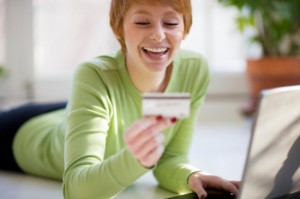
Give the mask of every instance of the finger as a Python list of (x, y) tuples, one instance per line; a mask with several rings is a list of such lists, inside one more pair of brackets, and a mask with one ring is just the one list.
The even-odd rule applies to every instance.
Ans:
[(140, 132), (146, 129), (150, 126), (156, 123), (157, 121), (155, 117), (148, 117), (137, 121), (126, 131), (124, 136), (125, 140), (130, 140), (137, 136)]
[(199, 188), (195, 190), (197, 191), (195, 191), (197, 195), (200, 199), (204, 199), (207, 198), (207, 193), (203, 187), (201, 186), (202, 187), (197, 187)]
[(156, 123), (148, 127), (148, 128), (136, 135), (136, 137), (131, 139), (132, 140), (128, 140), (128, 143), (131, 144), (131, 143), (133, 144), (135, 143), (138, 148), (142, 146), (151, 140), (155, 138), (154, 137), (161, 133), (161, 131), (162, 131), (167, 128), (171, 126), (173, 124), (169, 121), (171, 120), (164, 119), (160, 121), (159, 121)]
[[(156, 135), (158, 133), (156, 132), (160, 132), (165, 129), (170, 127), (173, 124), (170, 119), (166, 118), (165, 118), (163, 119), (162, 119), (158, 121), (152, 125), (150, 126), (146, 129), (145, 130), (145, 131), (152, 132), (156, 133), (156, 134), (153, 135)], [(148, 132), (143, 132), (146, 133)]]
[(191, 188), (197, 195), (200, 199), (203, 199), (207, 197), (207, 193), (203, 186), (201, 179), (198, 177), (196, 176), (200, 176), (196, 173), (192, 176), (190, 176), (189, 184)]
[(140, 161), (141, 163), (144, 167), (149, 168), (156, 164), (162, 155), (164, 151), (164, 148), (161, 144), (159, 147), (152, 151), (147, 154), (144, 158), (140, 159)]
[[(202, 175), (201, 176), (201, 180), (205, 187), (210, 188), (222, 189), (229, 192), (234, 194), (237, 195), (238, 193), (238, 188), (234, 185), (238, 183), (235, 183), (235, 184), (230, 181), (224, 179), (218, 176), (208, 175), (204, 175), (206, 174)], [(237, 181), (232, 181), (235, 182)]]
[(238, 190), (240, 187), (240, 181), (230, 181)]
[(138, 158), (142, 158), (144, 157), (152, 151), (153, 151), (157, 148), (163, 143), (164, 139), (165, 138), (163, 134), (160, 134), (154, 137), (139, 148), (133, 151), (136, 151), (136, 155)]
[(234, 194), (235, 195), (237, 195), (239, 191), (238, 190), (236, 186), (232, 183), (229, 181), (224, 181), (223, 185), (222, 183), (223, 186), (222, 186), (224, 190), (225, 190)]

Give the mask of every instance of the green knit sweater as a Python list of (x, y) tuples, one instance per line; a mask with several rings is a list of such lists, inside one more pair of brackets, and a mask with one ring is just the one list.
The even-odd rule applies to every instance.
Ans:
[[(74, 77), (72, 90), (69, 102), (66, 110), (58, 110), (33, 118), (22, 126), (16, 135), (13, 146), (16, 161), (25, 172), (36, 175), (56, 179), (63, 179), (63, 191), (65, 199), (89, 198), (87, 199), (111, 198), (132, 184), (149, 170), (141, 166), (127, 148), (122, 135), (130, 125), (138, 119), (142, 118), (141, 111), (141, 94), (134, 86), (125, 67), (125, 56), (119, 51), (105, 56), (100, 56), (81, 64), (77, 69)], [(192, 137), (194, 124), (197, 118), (197, 111), (203, 101), (209, 82), (209, 73), (207, 63), (199, 54), (188, 51), (180, 50), (174, 59), (171, 77), (165, 92), (187, 92), (191, 94), (191, 114), (189, 118), (180, 120), (172, 127), (163, 132), (166, 138), (164, 142), (165, 152), (156, 167), (152, 169), (155, 176), (161, 186), (171, 191), (178, 192), (188, 192), (187, 178), (191, 173), (199, 170), (188, 163), (187, 157)]]

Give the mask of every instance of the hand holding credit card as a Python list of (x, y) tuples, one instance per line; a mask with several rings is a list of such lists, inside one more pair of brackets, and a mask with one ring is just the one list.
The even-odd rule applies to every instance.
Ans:
[(155, 116), (159, 115), (163, 117), (167, 117), (186, 118), (189, 116), (190, 112), (190, 94), (188, 93), (146, 93), (143, 95), (142, 104), (142, 112), (143, 116)]

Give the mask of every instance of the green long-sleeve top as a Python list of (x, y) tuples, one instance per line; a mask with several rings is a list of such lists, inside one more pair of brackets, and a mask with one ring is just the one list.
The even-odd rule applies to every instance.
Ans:
[[(131, 81), (125, 65), (125, 56), (119, 51), (105, 56), (100, 56), (81, 64), (77, 69), (74, 77), (71, 95), (66, 110), (59, 110), (35, 117), (23, 125), (18, 132), (15, 138), (13, 147), (16, 160), (19, 165), (25, 172), (41, 176), (57, 179), (63, 179), (63, 192), (66, 199), (79, 199), (86, 198), (90, 199), (111, 198), (123, 190), (144, 174), (149, 171), (139, 163), (127, 148), (123, 135), (126, 130), (132, 123), (141, 118), (141, 104), (142, 94), (135, 87)], [(172, 127), (164, 131), (165, 139), (164, 144), (166, 150), (154, 169), (152, 169), (155, 176), (161, 186), (171, 191), (178, 192), (188, 192), (187, 178), (191, 173), (199, 170), (188, 163), (187, 156), (192, 137), (194, 124), (197, 118), (197, 111), (204, 98), (209, 81), (209, 73), (207, 63), (199, 54), (188, 51), (181, 50), (174, 59), (171, 77), (165, 92), (187, 92), (191, 94), (191, 109), (189, 118), (180, 120)]]

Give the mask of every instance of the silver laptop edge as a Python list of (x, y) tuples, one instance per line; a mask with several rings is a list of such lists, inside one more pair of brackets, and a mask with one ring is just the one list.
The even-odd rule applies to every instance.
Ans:
[(246, 160), (242, 177), (239, 199), (255, 199), (272, 198), (293, 192), (300, 191), (300, 171), (299, 167), (300, 161), (300, 92), (300, 86), (289, 86), (278, 88), (265, 90), (261, 92), (259, 106), (253, 121)]

